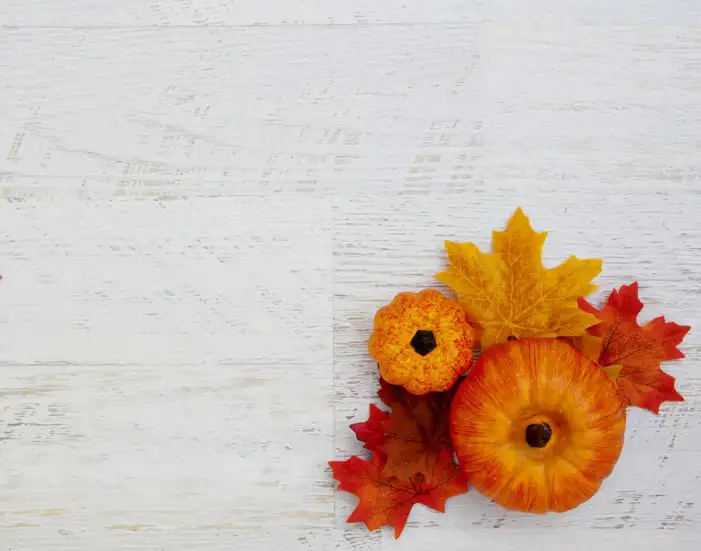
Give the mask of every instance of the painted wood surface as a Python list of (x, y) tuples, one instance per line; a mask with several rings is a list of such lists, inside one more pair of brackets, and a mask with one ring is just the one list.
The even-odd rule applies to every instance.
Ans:
[(623, 455), (613, 475), (591, 502), (568, 514), (536, 517), (503, 511), (473, 491), (450, 501), (446, 515), (415, 507), (402, 539), (345, 523), (356, 498), (336, 492), (325, 462), (362, 452), (347, 425), (364, 419), (376, 388), (376, 370), (365, 349), (374, 311), (400, 291), (440, 286), (431, 276), (445, 265), (442, 243), (446, 238), (489, 243), (490, 234), (519, 204), (549, 236), (544, 255), (550, 266), (570, 255), (605, 257), (597, 301), (611, 288), (639, 278), (647, 318), (660, 314), (701, 329), (701, 4), (693, 0), (534, 1), (500, 0), (289, 0), (0, 0), (0, 275), (0, 550), (207, 550), (514, 549), (698, 549), (701, 544), (701, 339), (693, 330), (682, 347), (688, 359), (668, 366), (687, 402), (664, 406), (659, 416), (632, 411)]

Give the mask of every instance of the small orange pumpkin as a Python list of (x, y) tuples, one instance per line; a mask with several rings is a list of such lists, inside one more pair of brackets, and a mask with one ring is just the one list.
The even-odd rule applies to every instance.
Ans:
[(374, 318), (374, 330), (368, 345), (370, 355), (377, 361), (382, 378), (389, 383), (403, 387), (412, 394), (419, 395), (431, 392), (447, 391), (463, 373), (469, 369), (472, 359), (473, 332), (460, 305), (435, 290), (427, 289), (417, 293), (404, 292), (397, 295), (390, 304), (379, 309)]
[(534, 338), (508, 342), (488, 348), (459, 387), (451, 405), (451, 436), (461, 467), (474, 487), (505, 508), (536, 513), (567, 511), (590, 499), (613, 469), (622, 449), (625, 426), (625, 411), (617, 394), (615, 383), (593, 362), (561, 340)]

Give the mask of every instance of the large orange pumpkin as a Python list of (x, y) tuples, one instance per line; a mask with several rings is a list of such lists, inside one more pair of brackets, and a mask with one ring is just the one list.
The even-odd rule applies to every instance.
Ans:
[(617, 395), (615, 383), (593, 362), (561, 340), (533, 338), (508, 342), (488, 348), (460, 385), (451, 405), (451, 436), (461, 467), (475, 488), (505, 508), (536, 513), (567, 511), (590, 499), (613, 469), (622, 449), (625, 426), (625, 411)]
[(468, 370), (472, 361), (473, 332), (460, 305), (434, 289), (425, 289), (418, 293), (403, 292), (398, 294), (391, 303), (379, 309), (374, 318), (374, 329), (368, 344), (369, 353), (377, 361), (382, 378), (390, 384), (401, 386), (414, 395), (445, 391), (452, 387), (460, 375)]

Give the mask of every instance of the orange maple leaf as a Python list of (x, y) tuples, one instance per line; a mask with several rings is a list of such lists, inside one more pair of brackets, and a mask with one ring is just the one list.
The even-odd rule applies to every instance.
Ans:
[(407, 479), (386, 476), (382, 472), (382, 458), (375, 453), (370, 462), (354, 456), (345, 461), (333, 461), (329, 462), (334, 478), (340, 482), (339, 489), (352, 493), (360, 498), (359, 504), (347, 520), (349, 523), (364, 522), (368, 529), (372, 531), (384, 525), (394, 526), (395, 539), (401, 535), (413, 505), (419, 502), (439, 512), (444, 512), (446, 499), (467, 492), (467, 480), (452, 459), (452, 454), (446, 451), (439, 455), (428, 473), (418, 473)]
[(419, 472), (428, 473), (440, 452), (447, 451), (452, 452), (452, 445), (449, 432), (449, 407), (454, 391), (439, 393), (430, 393), (418, 396), (413, 395), (401, 387), (392, 385), (380, 378), (381, 390), (377, 393), (384, 403), (391, 408), (391, 415), (371, 404), (369, 417), (366, 422), (350, 425), (359, 440), (363, 442), (366, 448), (381, 455), (384, 460), (383, 475), (406, 479)]
[(601, 346), (597, 362), (603, 367), (616, 365), (621, 366), (617, 381), (620, 395), (625, 404), (635, 406), (658, 413), (661, 403), (665, 401), (683, 401), (683, 397), (674, 389), (675, 379), (660, 369), (662, 361), (684, 358), (683, 353), (677, 347), (691, 328), (671, 322), (666, 322), (664, 317), (655, 318), (643, 326), (639, 325), (637, 318), (643, 307), (638, 295), (638, 282), (629, 285), (625, 285), (611, 293), (602, 309), (598, 310), (584, 299), (579, 299), (580, 309), (595, 315), (601, 322), (588, 329), (589, 334), (600, 339)]
[(522, 338), (531, 336), (550, 337), (582, 335), (596, 321), (595, 317), (578, 308), (577, 299), (594, 291), (597, 287), (590, 282), (601, 272), (602, 261), (598, 259), (581, 260), (571, 255), (564, 263), (550, 270), (542, 265), (542, 251), (547, 232), (535, 233), (523, 211), (519, 207), (509, 221), (506, 230), (492, 232), (493, 253), (484, 253), (473, 243), (445, 242), (451, 267), (435, 276), (455, 291), (463, 308), (472, 322), (480, 326), (482, 348), (505, 341), (510, 337)]

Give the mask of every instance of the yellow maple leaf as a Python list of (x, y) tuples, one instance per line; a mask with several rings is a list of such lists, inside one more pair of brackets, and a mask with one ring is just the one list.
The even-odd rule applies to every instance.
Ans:
[(578, 308), (577, 299), (585, 296), (598, 288), (590, 282), (601, 272), (602, 261), (598, 259), (578, 259), (572, 256), (556, 268), (548, 269), (542, 265), (542, 250), (548, 232), (537, 233), (533, 230), (526, 216), (519, 207), (509, 221), (505, 231), (494, 231), (492, 235), (493, 253), (485, 253), (472, 243), (445, 242), (451, 267), (435, 276), (458, 294), (459, 300), (472, 322), (478, 324), (482, 331), (482, 348), (505, 341), (510, 337), (521, 338), (531, 336), (551, 337), (583, 335), (586, 329), (598, 322), (596, 317)]

